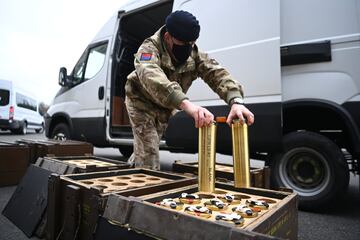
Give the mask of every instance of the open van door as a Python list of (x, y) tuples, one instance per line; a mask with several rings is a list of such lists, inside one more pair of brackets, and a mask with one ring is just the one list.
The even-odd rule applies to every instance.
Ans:
[(114, 43), (112, 51), (111, 81), (108, 81), (107, 89), (111, 89), (107, 93), (106, 114), (107, 127), (106, 132), (106, 138), (111, 144), (119, 146), (120, 151), (123, 155), (128, 156), (132, 153), (132, 147), (133, 141), (132, 132), (125, 105), (125, 84), (128, 76), (134, 69), (134, 55), (144, 40), (152, 35), (163, 25), (167, 16), (172, 12), (173, 0), (164, 0), (152, 1), (146, 0), (131, 3), (119, 11), (116, 26), (117, 29), (114, 38)]
[[(228, 70), (233, 77), (243, 85), (245, 93), (245, 104), (255, 115), (255, 124), (249, 128), (249, 140), (251, 152), (267, 152), (281, 146), (282, 129), (281, 125), (281, 85), (280, 52), (280, 0), (230, 1), (174, 0), (174, 10), (180, 9), (188, 11), (195, 15), (199, 21), (201, 27), (200, 36), (197, 42), (199, 49), (206, 52)], [(179, 148), (181, 152), (197, 152), (197, 137), (198, 133), (194, 126), (193, 120), (181, 112), (171, 119), (165, 135), (167, 146)], [(194, 103), (206, 107), (216, 116), (227, 116), (229, 109), (223, 101), (201, 80), (195, 80), (187, 95)], [(230, 128), (224, 124), (218, 124), (217, 152), (231, 154), (231, 135)]]

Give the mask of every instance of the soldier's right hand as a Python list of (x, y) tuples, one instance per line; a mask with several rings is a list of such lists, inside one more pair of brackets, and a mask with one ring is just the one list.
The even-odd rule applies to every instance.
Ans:
[(180, 103), (180, 108), (183, 110), (192, 117), (194, 118), (195, 122), (195, 127), (198, 128), (210, 125), (214, 120), (214, 115), (205, 108), (202, 107), (194, 104), (192, 103), (188, 100), (183, 100), (181, 104)]

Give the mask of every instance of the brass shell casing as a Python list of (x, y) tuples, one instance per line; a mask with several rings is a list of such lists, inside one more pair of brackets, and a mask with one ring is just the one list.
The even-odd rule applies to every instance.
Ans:
[(199, 139), (198, 144), (199, 148), (198, 157), (198, 180), (199, 182), (198, 187), (200, 192), (215, 192), (215, 168), (216, 146), (216, 128), (217, 126), (215, 121), (210, 125), (199, 128)]
[(248, 130), (247, 123), (241, 124), (239, 120), (235, 120), (232, 124), (232, 135), (233, 155), (234, 177), (234, 186), (237, 188), (246, 188), (250, 187), (250, 163), (249, 159), (248, 140)]

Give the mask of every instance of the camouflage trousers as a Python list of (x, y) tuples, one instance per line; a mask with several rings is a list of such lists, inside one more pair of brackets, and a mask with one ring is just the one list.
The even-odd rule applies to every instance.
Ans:
[(137, 167), (141, 167), (156, 170), (160, 170), (159, 153), (159, 144), (167, 125), (169, 114), (164, 113), (154, 109), (139, 108), (133, 101), (126, 98), (125, 102), (127, 109), (132, 130), (134, 138), (134, 150), (133, 154), (129, 157), (128, 163), (133, 164)]

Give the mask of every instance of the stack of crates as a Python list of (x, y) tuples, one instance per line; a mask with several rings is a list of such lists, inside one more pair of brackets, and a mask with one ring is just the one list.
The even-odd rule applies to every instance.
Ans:
[(16, 142), (28, 145), (30, 152), (30, 163), (35, 163), (38, 158), (46, 156), (82, 156), (88, 154), (93, 154), (93, 146), (91, 143), (69, 140), (64, 141), (56, 140), (35, 140), (23, 139)]
[[(6, 171), (0, 175), (0, 180), (4, 177), (4, 182), (0, 181), (0, 184), (19, 184), (13, 195), (4, 209), (3, 214), (17, 226), (30, 238), (34, 233), (39, 237), (43, 237), (45, 232), (46, 223), (48, 190), (48, 180), (51, 174), (56, 174), (61, 175), (68, 174), (85, 173), (126, 169), (130, 167), (127, 163), (99, 157), (93, 156), (93, 146), (89, 143), (69, 140), (65, 141), (49, 140), (21, 140), (16, 143), (2, 143), (0, 146), (0, 166), (4, 165)], [(19, 209), (22, 209), (23, 213), (19, 215)], [(28, 165), (36, 160), (35, 164)], [(23, 178), (20, 182), (21, 176)]]

